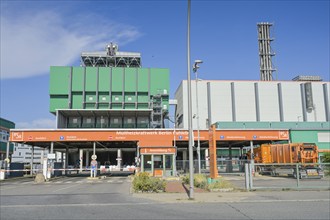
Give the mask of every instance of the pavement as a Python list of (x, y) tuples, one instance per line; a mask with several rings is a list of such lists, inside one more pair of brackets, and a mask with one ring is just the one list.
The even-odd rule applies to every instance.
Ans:
[(158, 193), (132, 193), (132, 196), (136, 198), (147, 199), (162, 203), (226, 203), (249, 202), (271, 202), (290, 201), (288, 202), (297, 201), (320, 201), (330, 203), (330, 190), (280, 190), (269, 190), (247, 191), (240, 189), (235, 189), (225, 190), (217, 192), (212, 192), (194, 187), (192, 199), (189, 198), (189, 185), (184, 185), (181, 180), (175, 179), (173, 180), (167, 180), (166, 192)]

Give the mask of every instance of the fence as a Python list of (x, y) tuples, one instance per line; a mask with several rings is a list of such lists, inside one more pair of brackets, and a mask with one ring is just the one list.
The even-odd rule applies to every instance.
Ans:
[(48, 166), (46, 171), (42, 164), (34, 164), (32, 168), (28, 165), (21, 163), (11, 163), (8, 169), (3, 169), (5, 168), (0, 169), (0, 179), (10, 178), (17, 177), (29, 176), (33, 176), (39, 173), (43, 173), (48, 178), (57, 176), (68, 175), (89, 175), (93, 171), (97, 172), (97, 175), (118, 174), (131, 174), (135, 172), (136, 166), (127, 166), (118, 168), (115, 166), (108, 166), (110, 167), (101, 166), (97, 168), (88, 167), (84, 167), (81, 169), (74, 166), (70, 165), (66, 168), (62, 168), (62, 164), (54, 163), (52, 167)]
[[(228, 160), (218, 159), (217, 162), (218, 173), (244, 173), (244, 164), (248, 163), (250, 161), (246, 160), (240, 160), (236, 159)], [(189, 172), (189, 160), (177, 160), (176, 163), (176, 168), (178, 173), (181, 174), (188, 174)], [(210, 160), (201, 160), (201, 173), (209, 173)], [(194, 173), (198, 173), (198, 160), (194, 160), (193, 163)]]
[(262, 189), (326, 189), (330, 189), (330, 163), (307, 163), (303, 164), (299, 163), (291, 164), (264, 164), (256, 163), (254, 164), (245, 164), (245, 187), (247, 190)]

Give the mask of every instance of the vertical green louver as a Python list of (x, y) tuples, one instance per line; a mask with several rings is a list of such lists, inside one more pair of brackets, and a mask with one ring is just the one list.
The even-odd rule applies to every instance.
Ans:
[[(56, 109), (115, 109), (148, 109), (151, 101), (151, 97), (158, 94), (168, 94), (169, 88), (169, 73), (168, 69), (147, 68), (99, 67), (50, 67), (50, 87), (49, 91), (50, 97), (50, 112), (55, 113)], [(168, 105), (168, 96), (163, 99), (163, 105)]]

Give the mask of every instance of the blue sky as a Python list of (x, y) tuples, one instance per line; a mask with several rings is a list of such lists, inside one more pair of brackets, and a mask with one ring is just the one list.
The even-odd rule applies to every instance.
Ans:
[[(137, 1), (7, 1), (1, 0), (1, 55), (0, 116), (16, 123), (16, 128), (55, 128), (55, 117), (49, 113), (49, 66), (56, 65), (64, 66), (69, 65), (78, 66), (80, 62), (80, 52), (102, 50), (107, 42), (117, 42), (121, 51), (141, 52), (143, 67), (170, 68), (170, 94), (172, 98), (181, 81), (187, 78), (186, 44), (187, 28), (187, 1)], [(232, 80), (259, 80), (259, 65), (257, 31), (256, 23), (261, 22), (274, 22), (274, 41), (272, 47), (276, 54), (274, 61), (278, 80), (289, 80), (298, 75), (320, 75), (324, 81), (329, 81), (329, 13), (330, 9), (329, 1), (312, 0), (296, 1), (198, 1), (192, 0), (191, 9), (191, 60), (200, 59), (204, 61), (199, 71), (201, 79)]]

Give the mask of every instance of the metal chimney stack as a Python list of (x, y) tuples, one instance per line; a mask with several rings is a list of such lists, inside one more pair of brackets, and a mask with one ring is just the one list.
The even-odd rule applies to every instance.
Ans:
[(274, 39), (271, 38), (270, 33), (270, 29), (273, 24), (269, 23), (259, 23), (257, 24), (258, 30), (258, 37), (259, 47), (260, 67), (260, 80), (265, 81), (272, 81), (273, 79), (273, 73), (277, 70), (273, 68), (272, 57), (276, 54), (272, 51), (271, 47), (271, 43)]

